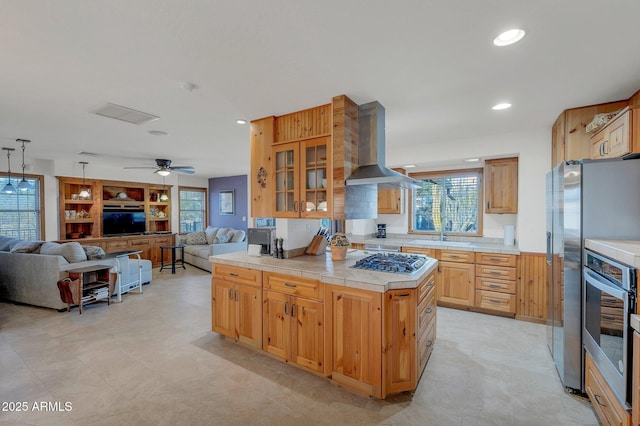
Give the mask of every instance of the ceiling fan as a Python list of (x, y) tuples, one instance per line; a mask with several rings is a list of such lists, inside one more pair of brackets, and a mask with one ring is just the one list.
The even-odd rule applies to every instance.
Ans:
[(126, 169), (155, 169), (155, 173), (157, 173), (162, 176), (167, 176), (173, 171), (178, 173), (189, 174), (194, 174), (196, 169), (192, 166), (171, 166), (171, 160), (165, 159), (155, 159), (156, 166), (131, 167), (123, 167)]

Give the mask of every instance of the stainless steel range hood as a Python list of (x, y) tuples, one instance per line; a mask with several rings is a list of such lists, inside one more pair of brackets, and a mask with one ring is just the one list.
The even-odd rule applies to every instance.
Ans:
[(396, 187), (409, 189), (419, 187), (419, 182), (402, 174), (390, 169), (385, 166), (385, 109), (379, 102), (375, 101), (358, 106), (358, 134), (359, 138), (358, 151), (358, 161), (359, 165), (346, 180), (346, 186), (376, 184), (383, 188)]

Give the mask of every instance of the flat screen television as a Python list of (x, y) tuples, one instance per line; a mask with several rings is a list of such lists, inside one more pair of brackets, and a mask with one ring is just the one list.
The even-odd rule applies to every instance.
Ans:
[(144, 210), (113, 209), (114, 210), (104, 211), (102, 217), (102, 232), (103, 236), (129, 235), (142, 234), (146, 231), (146, 216)]

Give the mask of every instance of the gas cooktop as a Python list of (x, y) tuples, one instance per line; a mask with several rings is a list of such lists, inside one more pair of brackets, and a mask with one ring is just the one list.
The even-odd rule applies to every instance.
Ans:
[(354, 268), (385, 272), (413, 273), (420, 269), (428, 261), (426, 256), (411, 254), (387, 253), (377, 253), (358, 260), (353, 267)]

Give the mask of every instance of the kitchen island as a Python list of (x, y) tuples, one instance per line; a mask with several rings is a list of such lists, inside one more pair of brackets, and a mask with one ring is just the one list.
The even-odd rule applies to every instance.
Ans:
[(332, 261), (330, 255), (304, 256), (287, 259), (249, 256), (245, 253), (232, 253), (209, 257), (212, 264), (212, 330), (243, 344), (259, 349), (283, 361), (328, 378), (337, 384), (364, 395), (383, 398), (391, 394), (415, 389), (433, 348), (436, 332), (435, 275), (438, 261), (430, 259), (415, 273), (399, 273), (377, 272), (352, 268), (356, 261), (368, 255), (355, 250), (348, 253), (345, 261)]

